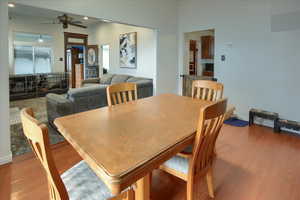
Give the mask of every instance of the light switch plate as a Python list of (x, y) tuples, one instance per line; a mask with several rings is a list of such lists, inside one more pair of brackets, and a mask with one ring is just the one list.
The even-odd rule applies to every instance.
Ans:
[(226, 56), (225, 55), (221, 55), (221, 61), (225, 61), (226, 60)]

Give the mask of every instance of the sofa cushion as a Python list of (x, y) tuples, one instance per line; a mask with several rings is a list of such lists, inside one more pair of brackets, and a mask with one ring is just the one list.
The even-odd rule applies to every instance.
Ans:
[(148, 80), (146, 81), (152, 81), (152, 79), (145, 78), (139, 77), (131, 77), (125, 82), (136, 82)]
[(86, 83), (85, 85), (84, 83), (82, 87), (87, 87), (100, 85), (97, 83)]
[(97, 86), (83, 87), (84, 88), (70, 89), (68, 92), (68, 99), (73, 102), (74, 106), (74, 111), (77, 112), (81, 112), (85, 111), (102, 107), (107, 105), (106, 89), (107, 85), (95, 85)]
[(136, 83), (138, 87), (139, 88), (148, 87), (152, 87), (153, 89), (153, 80), (148, 78), (136, 77), (132, 77), (128, 79), (127, 82), (129, 82)]
[(100, 80), (100, 84), (104, 84), (108, 85), (111, 84), (112, 79), (114, 75), (112, 74), (105, 74), (101, 76)]
[(114, 75), (111, 81), (111, 84), (114, 84), (126, 82), (128, 79), (132, 77), (133, 76), (127, 75)]

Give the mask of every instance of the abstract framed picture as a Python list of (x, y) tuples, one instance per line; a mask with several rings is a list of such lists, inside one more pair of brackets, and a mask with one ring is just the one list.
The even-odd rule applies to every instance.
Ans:
[(120, 37), (120, 67), (123, 68), (130, 68), (134, 69), (137, 68), (137, 32), (131, 32), (133, 33), (129, 33), (121, 34)]

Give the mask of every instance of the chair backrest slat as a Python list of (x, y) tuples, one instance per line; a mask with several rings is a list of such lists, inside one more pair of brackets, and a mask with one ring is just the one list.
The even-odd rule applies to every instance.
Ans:
[(223, 99), (205, 107), (200, 110), (200, 114), (197, 131), (194, 146), (189, 172), (189, 174), (194, 174), (206, 169), (212, 165), (214, 158), (214, 152), (216, 141), (223, 123), (225, 114), (226, 113), (227, 99)]
[(118, 101), (118, 104), (122, 103), (122, 101), (120, 93), (118, 93), (120, 92), (116, 93)]
[(134, 83), (122, 83), (113, 85), (107, 87), (107, 97), (108, 105), (110, 106), (118, 104), (126, 103), (132, 101), (137, 100), (137, 85)]
[(129, 91), (128, 94), (128, 99), (129, 101), (133, 101), (132, 92), (133, 91)]
[(195, 98), (210, 101), (216, 101), (222, 98), (223, 98), (223, 84), (217, 82), (206, 80), (194, 80), (192, 84), (192, 98)]
[[(126, 103), (127, 101), (127, 92), (125, 91), (122, 92), (123, 102)], [(129, 92), (128, 91), (128, 93), (129, 93)]]
[(117, 101), (116, 94), (112, 94), (112, 104), (117, 104)]
[(26, 108), (21, 111), (21, 117), (24, 133), (34, 153), (41, 163), (47, 175), (49, 186), (49, 192), (51, 200), (67, 200), (69, 199), (67, 191), (55, 165), (53, 157), (51, 152), (48, 134), (48, 129), (45, 124), (41, 123), (34, 118), (34, 114), (32, 109)]

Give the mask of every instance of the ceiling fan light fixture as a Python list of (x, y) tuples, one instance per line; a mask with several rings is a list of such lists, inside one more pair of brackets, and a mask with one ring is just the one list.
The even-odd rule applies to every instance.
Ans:
[(42, 35), (40, 35), (39, 39), (38, 37), (38, 42), (41, 43), (45, 42), (44, 41), (42, 37)]
[(89, 20), (89, 17), (85, 16), (82, 18), (85, 20)]
[(15, 7), (15, 4), (13, 3), (8, 3), (8, 7), (13, 8)]

